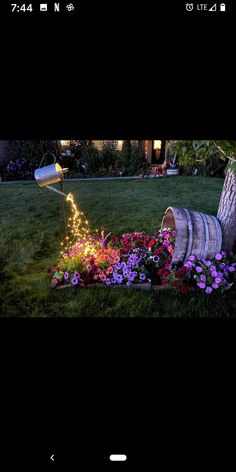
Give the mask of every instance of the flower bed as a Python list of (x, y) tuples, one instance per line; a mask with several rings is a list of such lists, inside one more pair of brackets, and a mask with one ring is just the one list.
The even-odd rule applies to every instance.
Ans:
[(147, 289), (152, 286), (161, 287), (170, 287), (185, 293), (192, 287), (209, 295), (217, 290), (224, 291), (232, 287), (235, 281), (236, 263), (233, 258), (226, 257), (226, 253), (222, 252), (216, 255), (213, 261), (198, 259), (192, 254), (185, 263), (181, 263), (174, 267), (170, 267), (174, 250), (176, 231), (170, 228), (161, 230), (152, 236), (140, 232), (128, 233), (118, 237), (114, 236), (110, 238), (109, 242), (98, 236), (89, 236), (84, 240), (80, 239), (69, 252), (63, 254), (57, 267), (49, 267), (48, 271), (51, 277), (51, 284), (53, 288), (97, 286), (118, 287), (130, 286)]

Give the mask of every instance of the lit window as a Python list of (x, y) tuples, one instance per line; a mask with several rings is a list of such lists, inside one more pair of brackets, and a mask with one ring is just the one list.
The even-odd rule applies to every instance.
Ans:
[(161, 150), (161, 142), (162, 144), (161, 140), (154, 140), (154, 150)]
[(62, 147), (63, 146), (64, 147), (69, 146), (70, 142), (69, 140), (61, 140), (60, 142)]

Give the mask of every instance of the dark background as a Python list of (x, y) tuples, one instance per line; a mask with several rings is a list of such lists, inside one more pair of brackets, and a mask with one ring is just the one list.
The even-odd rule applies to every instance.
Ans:
[[(4, 319), (0, 324), (1, 394), (0, 457), (6, 471), (12, 469), (12, 463), (35, 470), (55, 466), (64, 470), (74, 470), (72, 463), (89, 470), (92, 465), (104, 468), (118, 468), (107, 462), (107, 455), (116, 452), (127, 453), (128, 461), (119, 467), (134, 470), (141, 465), (144, 470), (192, 469), (221, 464), (225, 470), (232, 455), (233, 429), (235, 409), (232, 401), (235, 357), (234, 320), (165, 320), (87, 319), (22, 320)], [(234, 13), (232, 4), (230, 13), (186, 14), (183, 2), (88, 2), (78, 1), (80, 14), (74, 15), (51, 15), (13, 16), (7, 12), (8, 2), (4, 3), (0, 20), (1, 60), (1, 84), (0, 139), (100, 138), (105, 139), (177, 138), (202, 138), (235, 139), (234, 113), (235, 109), (234, 78)], [(58, 465), (50, 463), (49, 457), (54, 452)]]

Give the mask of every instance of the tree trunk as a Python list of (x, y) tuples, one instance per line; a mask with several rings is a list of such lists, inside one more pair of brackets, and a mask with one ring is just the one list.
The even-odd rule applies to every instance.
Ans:
[(231, 252), (234, 247), (236, 239), (236, 175), (229, 166), (226, 176), (224, 184), (218, 209), (217, 217), (221, 223), (222, 229), (223, 241), (222, 246), (222, 250), (227, 252)]

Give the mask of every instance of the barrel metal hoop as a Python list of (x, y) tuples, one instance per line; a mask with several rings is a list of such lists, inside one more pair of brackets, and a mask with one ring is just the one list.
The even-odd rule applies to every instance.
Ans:
[(217, 240), (216, 253), (220, 252), (222, 248), (222, 230), (220, 224), (218, 220), (215, 216), (210, 215), (210, 216), (213, 220), (215, 225), (217, 236)]
[(185, 260), (187, 260), (191, 254), (192, 250), (193, 240), (193, 227), (191, 214), (189, 210), (185, 208), (183, 208), (183, 210), (185, 214), (188, 224), (188, 244), (186, 253)]
[(205, 259), (207, 257), (209, 249), (209, 231), (208, 224), (207, 220), (206, 215), (200, 212), (199, 213), (201, 216), (204, 224), (205, 234), (205, 242), (203, 254), (203, 259)]

